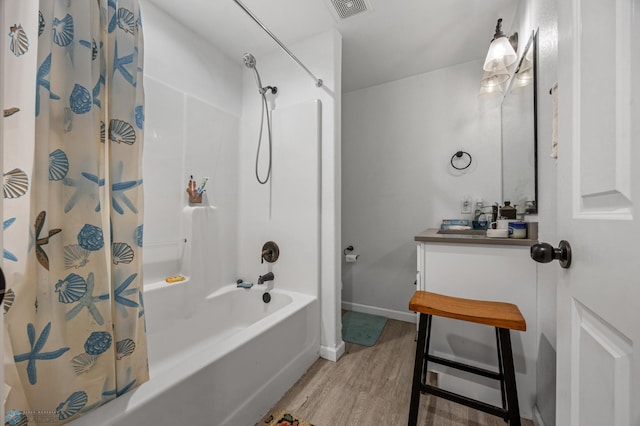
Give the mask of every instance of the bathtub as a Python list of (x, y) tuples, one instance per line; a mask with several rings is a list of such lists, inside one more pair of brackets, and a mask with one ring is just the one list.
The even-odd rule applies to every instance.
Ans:
[(237, 289), (235, 285), (226, 286), (195, 303), (191, 297), (199, 292), (197, 284), (186, 281), (172, 284), (158, 283), (145, 286), (144, 298), (148, 340), (150, 380), (126, 394), (100, 407), (71, 423), (75, 426), (88, 425), (172, 425), (181, 424), (210, 426), (219, 425), (254, 425), (318, 358), (320, 345), (319, 304), (316, 297), (299, 293), (275, 289), (269, 292), (272, 297), (270, 303), (264, 303), (262, 297), (266, 286), (255, 286), (250, 289)]

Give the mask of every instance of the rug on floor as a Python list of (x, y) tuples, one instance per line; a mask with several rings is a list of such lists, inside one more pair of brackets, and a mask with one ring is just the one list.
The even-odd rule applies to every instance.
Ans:
[(352, 311), (347, 311), (342, 318), (342, 337), (345, 342), (353, 343), (365, 346), (374, 346), (382, 331), (387, 321), (385, 317)]
[(287, 410), (277, 409), (279, 410), (274, 410), (266, 415), (256, 426), (313, 426), (312, 424), (293, 415)]

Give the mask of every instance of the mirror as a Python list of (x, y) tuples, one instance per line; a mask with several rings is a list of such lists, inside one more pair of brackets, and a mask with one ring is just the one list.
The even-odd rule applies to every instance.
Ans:
[(536, 214), (538, 209), (537, 200), (537, 148), (536, 87), (537, 67), (536, 63), (537, 53), (537, 32), (534, 32), (525, 47), (524, 52), (509, 85), (501, 105), (502, 147), (502, 195), (503, 201), (510, 201), (512, 206), (516, 206), (518, 214)]

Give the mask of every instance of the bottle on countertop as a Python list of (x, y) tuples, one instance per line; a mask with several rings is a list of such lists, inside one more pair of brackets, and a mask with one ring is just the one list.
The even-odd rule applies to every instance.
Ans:
[(504, 205), (501, 209), (500, 207), (499, 216), (502, 217), (509, 219), (516, 219), (517, 209), (514, 207), (510, 205), (510, 201), (506, 201), (505, 200)]
[(492, 217), (491, 222), (496, 222), (499, 216), (498, 214), (499, 206), (497, 202), (493, 205), (492, 206)]

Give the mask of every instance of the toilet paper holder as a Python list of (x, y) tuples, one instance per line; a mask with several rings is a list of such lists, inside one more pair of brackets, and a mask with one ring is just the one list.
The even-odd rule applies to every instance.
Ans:
[(343, 254), (347, 263), (355, 263), (359, 257), (359, 255), (349, 254), (347, 252), (352, 253), (354, 249), (355, 248), (351, 245), (350, 245), (343, 250)]
[(356, 263), (359, 257), (359, 255), (358, 255), (349, 254), (345, 256), (345, 259), (346, 263)]

